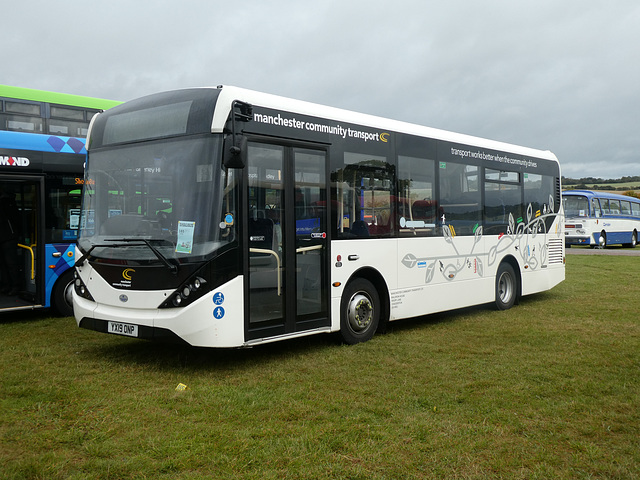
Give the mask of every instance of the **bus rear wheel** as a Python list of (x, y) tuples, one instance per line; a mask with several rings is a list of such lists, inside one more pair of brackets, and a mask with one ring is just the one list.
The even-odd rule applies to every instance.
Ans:
[(633, 230), (635, 231), (632, 232), (631, 243), (625, 244), (624, 246), (628, 248), (635, 248), (637, 244), (637, 231)]
[(341, 321), (340, 332), (344, 342), (348, 344), (354, 344), (364, 342), (372, 338), (377, 329), (380, 318), (380, 312), (381, 306), (378, 293), (373, 284), (369, 281), (363, 278), (357, 278), (347, 284), (343, 293), (341, 303)]
[(518, 293), (518, 282), (514, 268), (509, 263), (503, 262), (498, 269), (496, 277), (495, 292), (495, 304), (499, 310), (506, 310), (512, 307), (515, 303)]

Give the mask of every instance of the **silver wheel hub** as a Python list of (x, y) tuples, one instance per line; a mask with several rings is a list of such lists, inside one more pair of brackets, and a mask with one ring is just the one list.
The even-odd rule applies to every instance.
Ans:
[(373, 317), (373, 305), (369, 297), (361, 293), (356, 293), (351, 299), (348, 310), (348, 317), (350, 326), (354, 331), (359, 332), (364, 330), (371, 324)]
[(499, 277), (498, 287), (498, 291), (500, 299), (503, 303), (507, 303), (512, 296), (513, 287), (513, 283), (510, 275), (504, 273)]
[(70, 306), (74, 305), (73, 304), (73, 297), (72, 293), (73, 289), (73, 282), (71, 282), (65, 287), (64, 294), (64, 299), (66, 303)]

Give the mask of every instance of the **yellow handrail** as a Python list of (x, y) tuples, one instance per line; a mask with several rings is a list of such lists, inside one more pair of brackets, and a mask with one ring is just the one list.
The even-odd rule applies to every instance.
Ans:
[(21, 248), (25, 249), (29, 251), (31, 256), (31, 279), (32, 281), (35, 277), (35, 259), (33, 249), (32, 247), (21, 244), (16, 245)]

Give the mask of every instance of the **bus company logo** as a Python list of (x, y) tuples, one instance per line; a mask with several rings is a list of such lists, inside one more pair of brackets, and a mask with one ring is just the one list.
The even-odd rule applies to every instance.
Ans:
[(132, 279), (131, 274), (134, 273), (135, 273), (135, 269), (129, 268), (128, 268), (124, 270), (123, 269), (122, 276), (125, 280), (130, 282)]
[(380, 133), (379, 137), (382, 142), (387, 143), (388, 141), (389, 133), (384, 132), (386, 133)]
[(0, 156), (0, 166), (28, 167), (30, 165), (30, 161), (28, 158), (24, 157)]

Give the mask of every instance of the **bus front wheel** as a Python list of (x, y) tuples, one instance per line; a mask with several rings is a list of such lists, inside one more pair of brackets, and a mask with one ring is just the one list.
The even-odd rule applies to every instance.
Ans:
[(371, 282), (363, 278), (357, 278), (347, 284), (343, 293), (341, 303), (341, 322), (340, 333), (345, 343), (350, 344), (354, 344), (366, 341), (372, 338), (378, 326), (381, 306), (379, 296), (377, 291)]
[(512, 307), (515, 303), (518, 293), (518, 281), (513, 267), (509, 263), (503, 262), (498, 269), (496, 277), (495, 292), (495, 304), (499, 310), (506, 310)]
[(73, 314), (72, 292), (74, 279), (73, 276), (73, 267), (65, 272), (59, 277), (52, 290), (51, 295), (51, 303), (54, 308), (60, 315), (65, 317), (72, 316)]
[(606, 232), (603, 230), (600, 235), (599, 240), (599, 245), (601, 248), (605, 248), (607, 245), (607, 239)]

